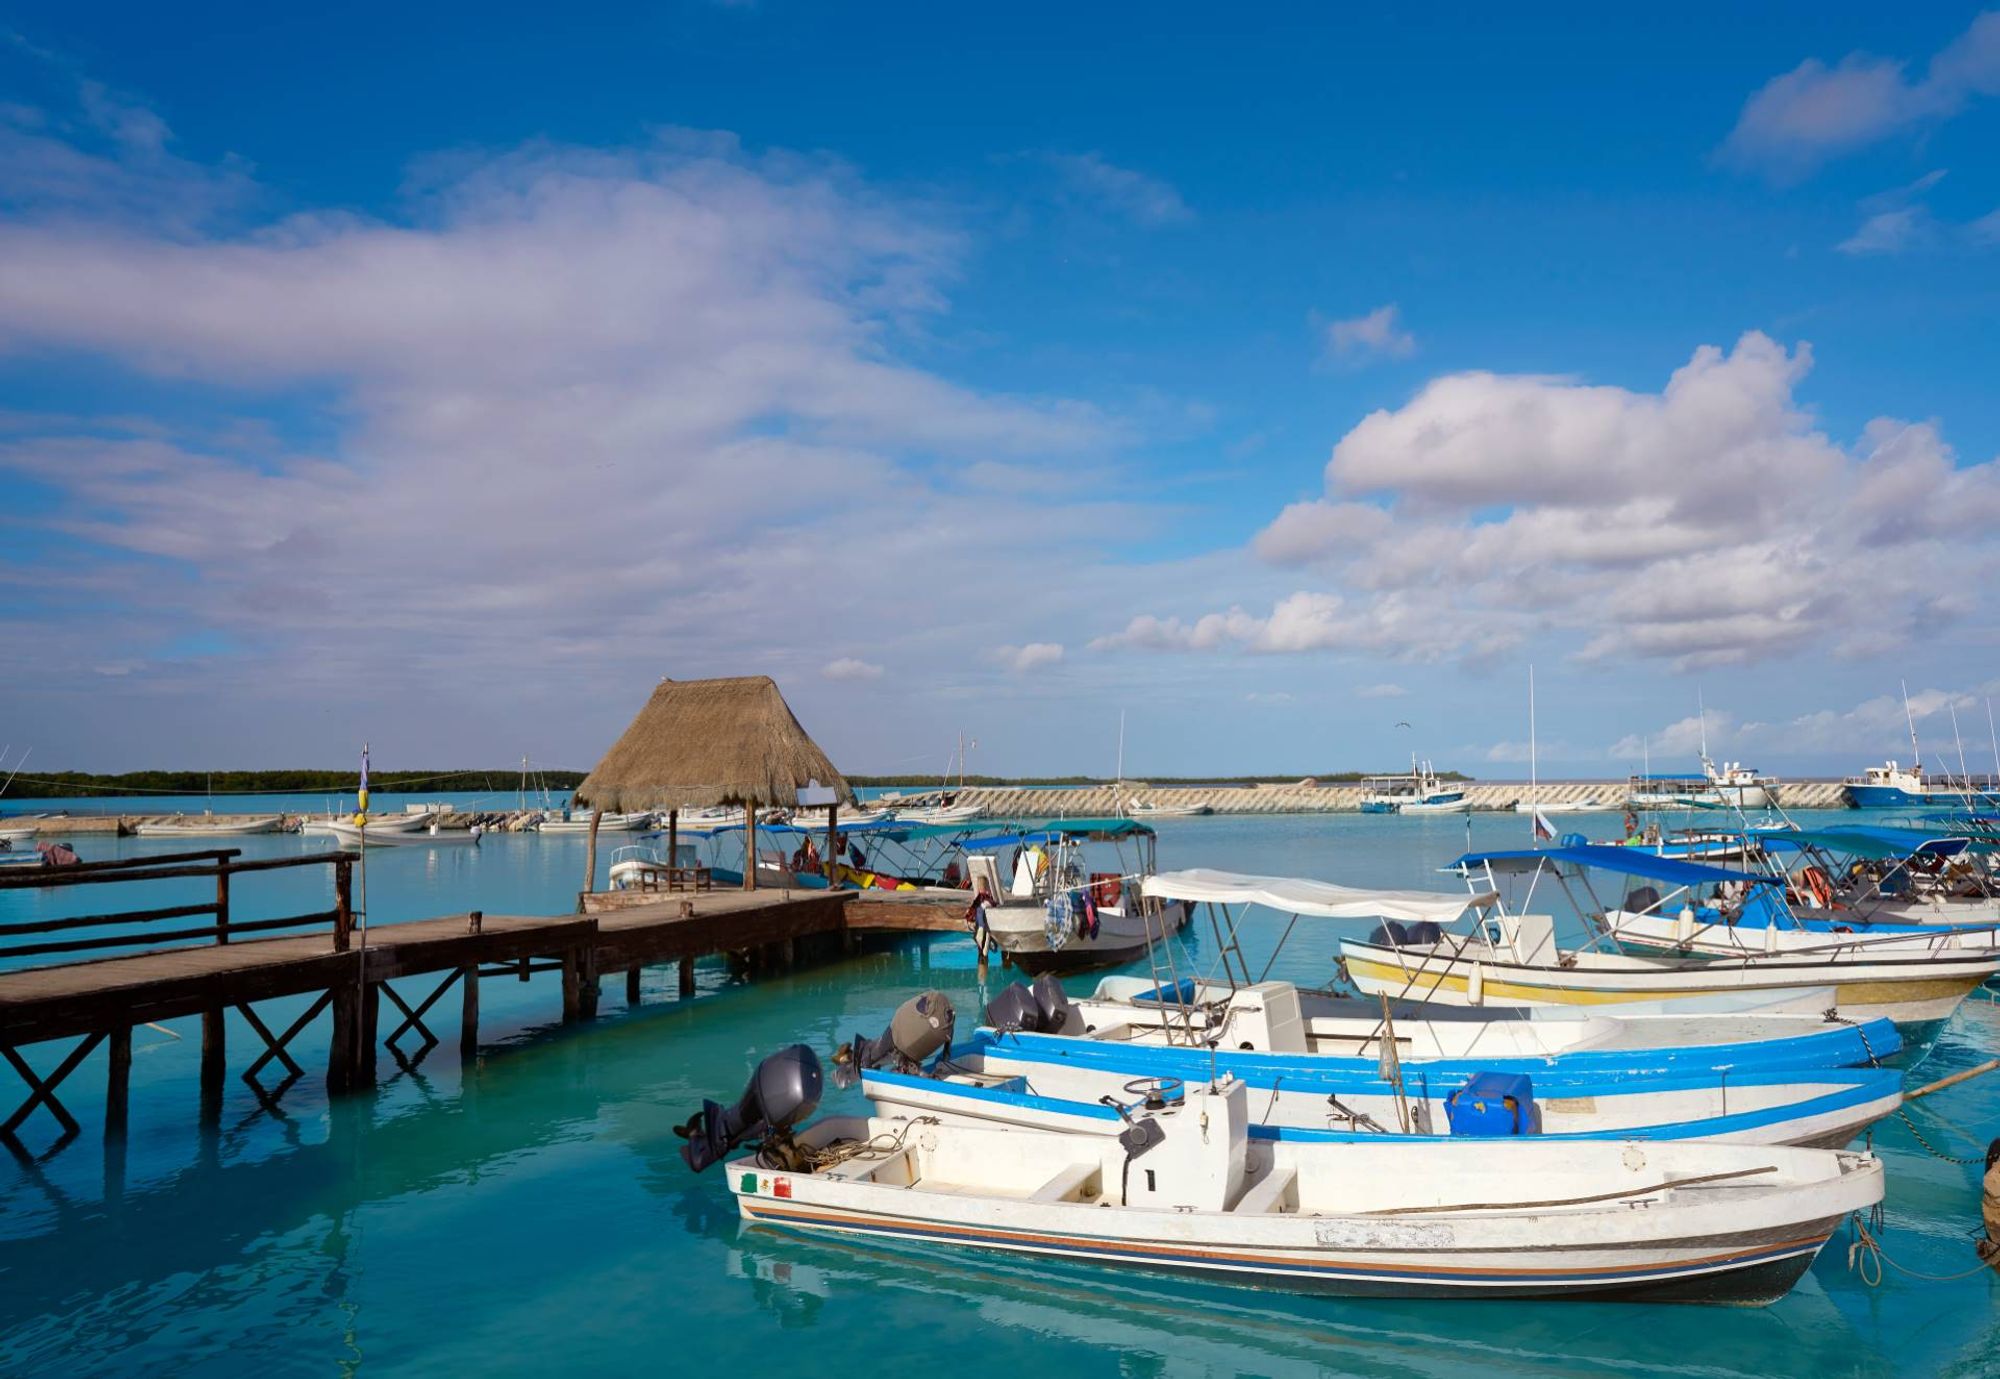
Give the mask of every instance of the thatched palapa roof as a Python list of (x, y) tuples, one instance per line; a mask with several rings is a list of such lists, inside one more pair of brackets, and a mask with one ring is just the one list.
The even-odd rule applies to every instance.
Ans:
[(688, 681), (662, 680), (635, 719), (574, 793), (579, 802), (612, 812), (706, 807), (747, 802), (785, 806), (799, 804), (799, 790), (811, 783), (832, 788), (843, 803), (853, 799), (846, 781), (799, 724), (771, 677), (756, 676)]

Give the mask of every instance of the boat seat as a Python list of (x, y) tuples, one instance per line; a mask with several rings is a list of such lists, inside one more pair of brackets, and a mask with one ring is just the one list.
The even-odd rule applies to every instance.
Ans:
[(1099, 1178), (1101, 1171), (1100, 1164), (1085, 1162), (1070, 1165), (1051, 1178), (1029, 1196), (1029, 1201), (1045, 1203), (1059, 1202), (1079, 1199), (1082, 1190)]
[(1234, 1214), (1255, 1215), (1269, 1214), (1283, 1209), (1283, 1200), (1296, 1181), (1297, 1171), (1294, 1166), (1272, 1168), (1259, 1180), (1248, 1187), (1231, 1210)]

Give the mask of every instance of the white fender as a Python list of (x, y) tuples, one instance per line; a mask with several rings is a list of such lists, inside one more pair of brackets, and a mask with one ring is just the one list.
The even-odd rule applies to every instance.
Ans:
[(1473, 963), (1470, 968), (1467, 984), (1467, 996), (1468, 1004), (1474, 1006), (1483, 1006), (1484, 990), (1483, 964)]

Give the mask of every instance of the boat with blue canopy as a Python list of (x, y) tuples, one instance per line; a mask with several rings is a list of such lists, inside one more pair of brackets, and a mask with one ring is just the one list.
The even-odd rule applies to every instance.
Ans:
[[(1910, 1027), (1946, 1019), (1969, 992), (2000, 971), (2000, 952), (1987, 936), (1946, 931), (1872, 939), (1850, 934), (1812, 935), (1801, 952), (1782, 949), (1779, 926), (1758, 935), (1765, 949), (1714, 956), (1694, 951), (1690, 940), (1704, 928), (1730, 928), (1726, 915), (1707, 921), (1689, 904), (1653, 922), (1665, 928), (1672, 954), (1629, 952), (1627, 915), (1659, 915), (1664, 904), (1727, 888), (1739, 901), (1756, 891), (1783, 890), (1780, 877), (1658, 857), (1626, 848), (1584, 844), (1563, 847), (1467, 853), (1453, 864), (1475, 892), (1495, 893), (1503, 877), (1527, 889), (1517, 908), (1495, 902), (1469, 933), (1399, 933), (1386, 928), (1365, 940), (1344, 940), (1341, 959), (1355, 986), (1369, 993), (1471, 1006), (1560, 1004), (1596, 1006), (1729, 991), (1771, 991), (1833, 986), (1842, 1016), (1882, 1015)], [(1565, 946), (1557, 937), (1555, 916), (1528, 908), (1545, 882), (1558, 889), (1591, 935), (1581, 946)], [(1593, 887), (1593, 872), (1635, 880), (1612, 905), (1600, 901)]]

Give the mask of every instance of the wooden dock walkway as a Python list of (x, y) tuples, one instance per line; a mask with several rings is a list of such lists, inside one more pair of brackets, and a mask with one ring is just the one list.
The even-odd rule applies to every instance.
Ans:
[[(0, 955), (96, 952), (102, 948), (198, 938), (198, 944), (0, 972), (0, 1053), (27, 1084), (28, 1097), (0, 1126), (0, 1142), (25, 1157), (18, 1131), (42, 1107), (62, 1128), (54, 1149), (76, 1137), (82, 1128), (56, 1095), (61, 1085), (101, 1043), (109, 1043), (105, 1129), (107, 1139), (124, 1135), (133, 1027), (182, 1017), (201, 1017), (200, 1112), (205, 1123), (218, 1117), (226, 1069), (225, 1013), (234, 1009), (262, 1043), (240, 1074), (268, 1107), (305, 1071), (289, 1052), (292, 1041), (324, 1012), (332, 1012), (326, 1083), (334, 1093), (372, 1085), (382, 1050), (402, 1057), (413, 1040), (419, 1055), (440, 1042), (432, 1011), (457, 986), (461, 1057), (471, 1059), (478, 1047), (480, 981), (561, 972), (563, 1018), (576, 1021), (596, 1014), (603, 977), (625, 973), (627, 1002), (637, 1003), (643, 967), (677, 963), (681, 996), (693, 996), (696, 960), (726, 954), (744, 971), (791, 966), (803, 944), (849, 952), (858, 933), (963, 932), (957, 907), (873, 901), (846, 891), (608, 892), (583, 896), (584, 913), (553, 916), (464, 914), (366, 927), (358, 924), (346, 897), (352, 854), (334, 853), (242, 864), (231, 850), (103, 863), (0, 878), (0, 887), (100, 884), (167, 877), (214, 877), (216, 903), (0, 926)], [(240, 871), (327, 864), (336, 869), (337, 907), (326, 914), (232, 924), (227, 879)], [(19, 1049), (58, 1040), (78, 1041), (48, 1075), (36, 1074)], [(303, 996), (313, 999), (284, 1029), (265, 1023), (259, 1003)], [(196, 914), (214, 920), (200, 929), (162, 932), (144, 927)], [(243, 938), (238, 935), (305, 926), (313, 932)], [(28, 948), (6, 946), (21, 936), (39, 940)], [(395, 1023), (382, 1034), (383, 1004)], [(282, 1071), (266, 1084), (265, 1071), (275, 1062)]]

